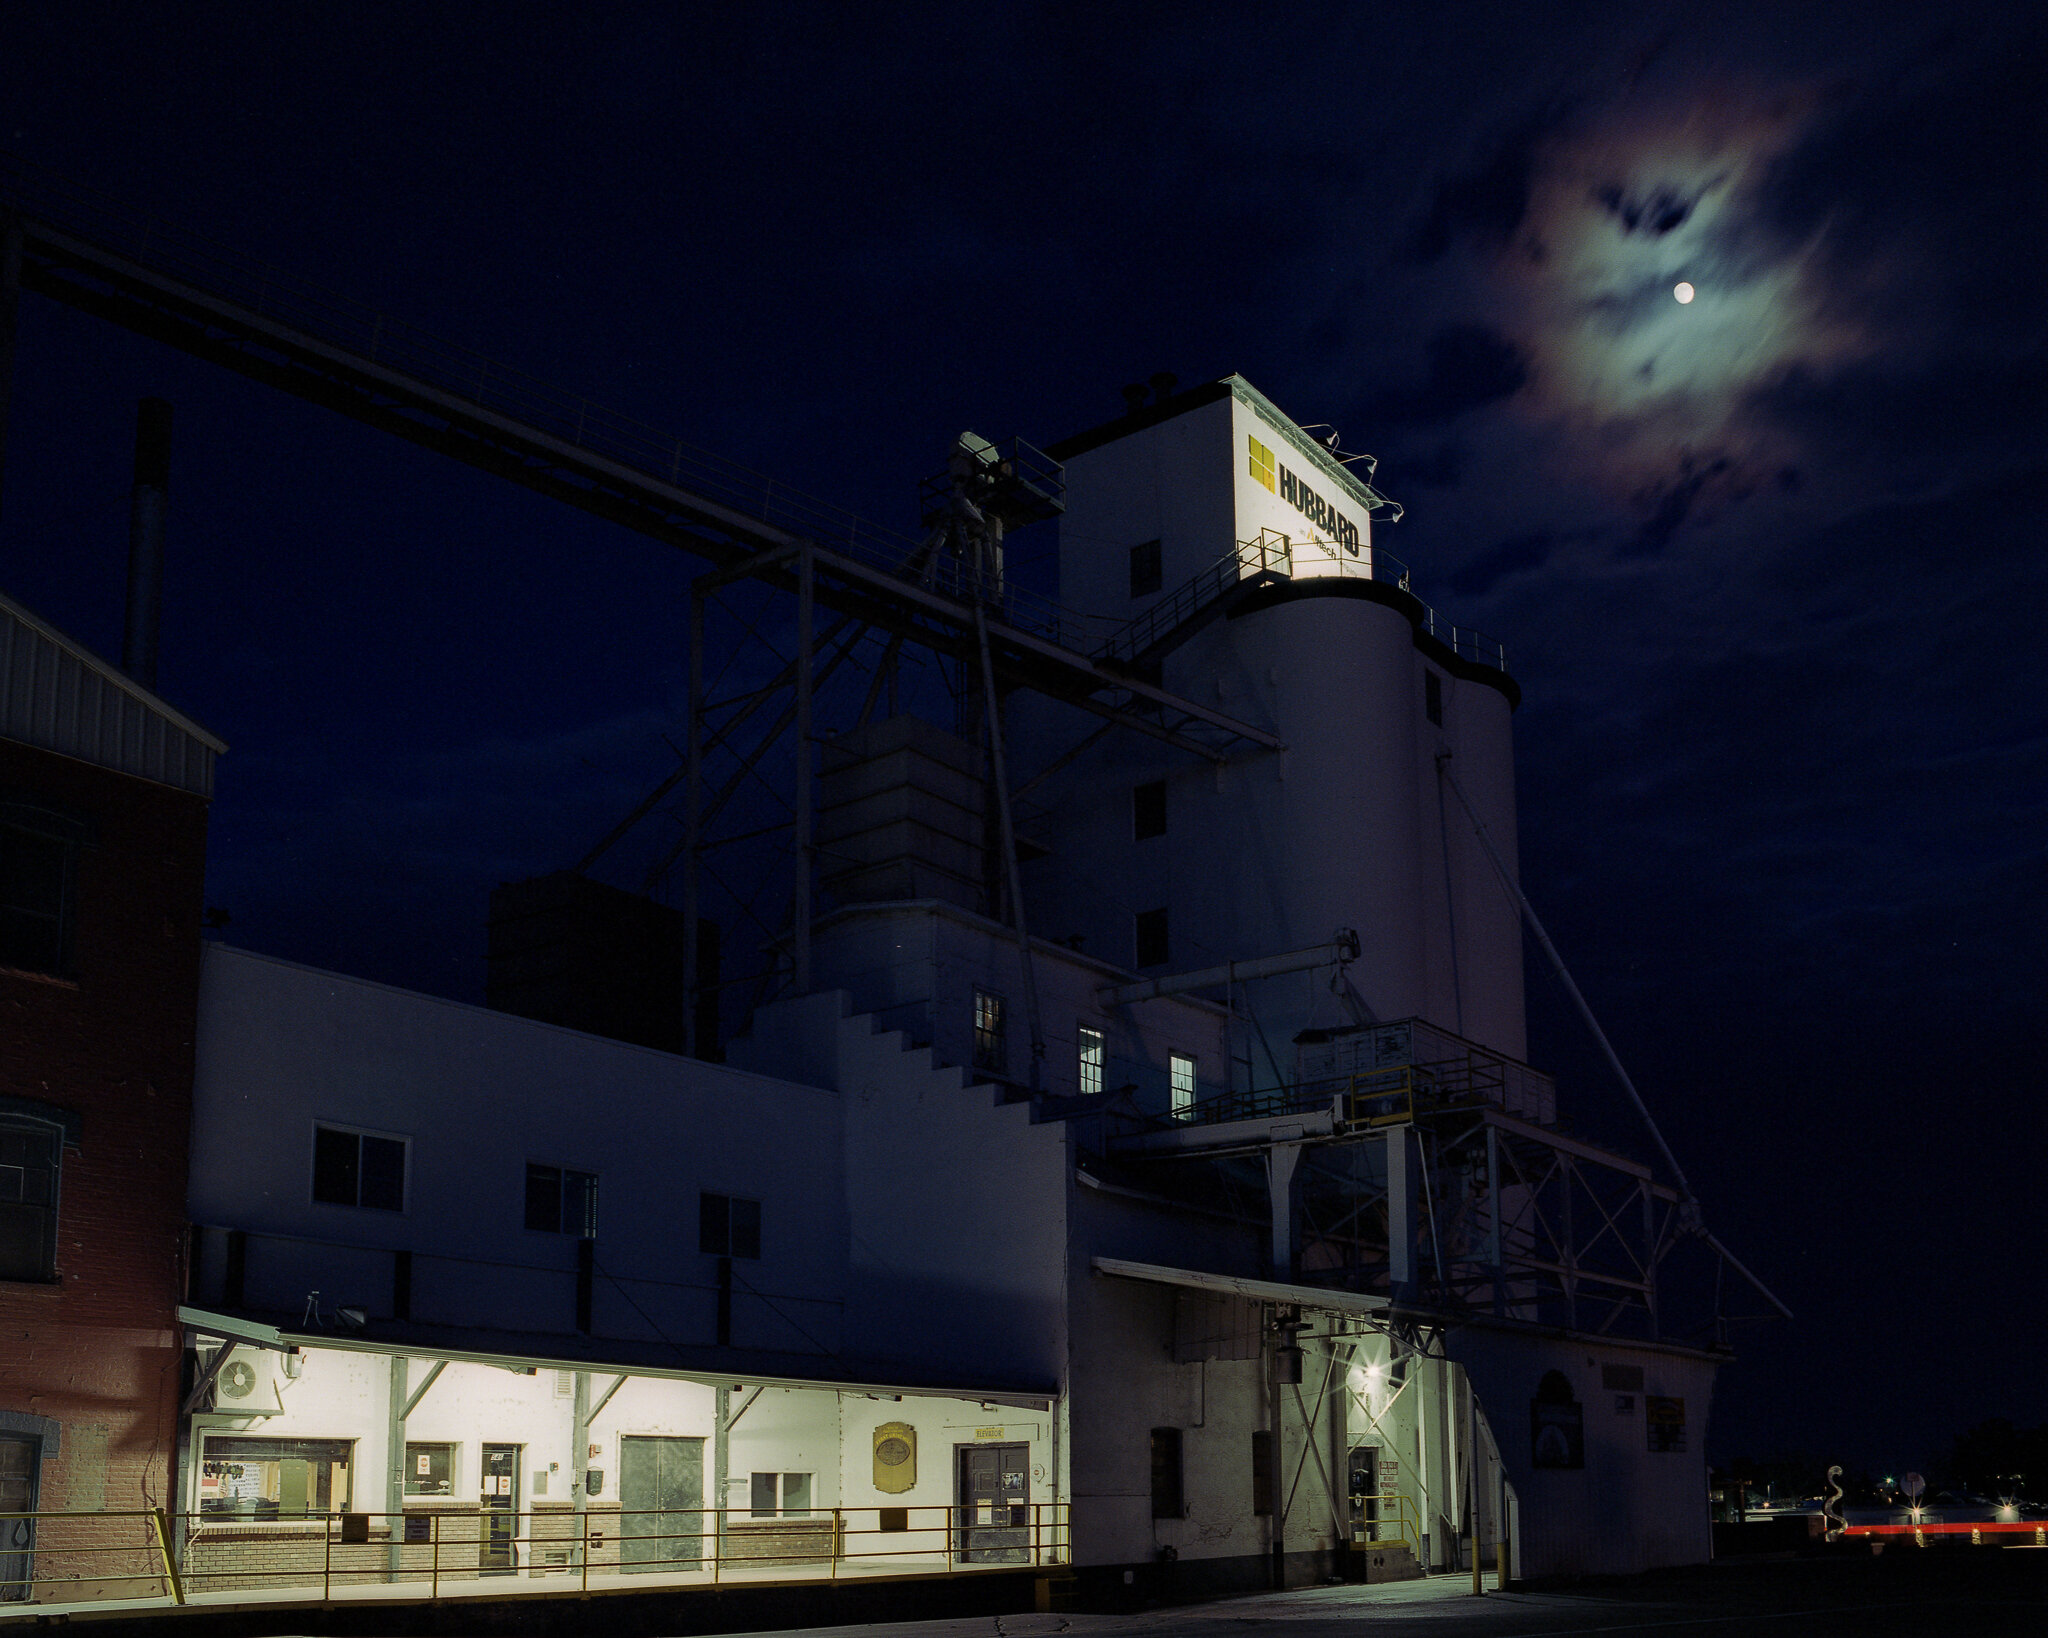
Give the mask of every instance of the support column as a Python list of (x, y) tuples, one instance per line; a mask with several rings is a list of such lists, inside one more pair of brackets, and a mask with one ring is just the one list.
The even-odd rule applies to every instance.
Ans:
[(1275, 1279), (1285, 1282), (1294, 1279), (1296, 1175), (1304, 1147), (1301, 1142), (1275, 1142), (1265, 1151), (1269, 1187), (1272, 1265)]
[(795, 864), (793, 908), (793, 990), (799, 996), (811, 992), (811, 885), (813, 861), (812, 812), (812, 654), (815, 581), (815, 554), (806, 546), (798, 555), (797, 669), (796, 680), (796, 782), (793, 833)]
[(387, 1449), (385, 1510), (388, 1529), (386, 1582), (395, 1582), (400, 1579), (403, 1547), (403, 1491), (408, 1391), (408, 1357), (402, 1354), (393, 1354), (389, 1362), (387, 1405)]
[(1411, 1126), (1388, 1127), (1385, 1143), (1388, 1210), (1388, 1238), (1391, 1296), (1396, 1303), (1417, 1301), (1420, 1294), (1420, 1271), (1418, 1237), (1420, 1189), (1420, 1138)]
[(714, 1564), (722, 1564), (725, 1553), (729, 1468), (730, 1387), (721, 1385), (716, 1389), (713, 1450), (713, 1473), (710, 1503), (713, 1510)]
[(588, 1510), (587, 1480), (590, 1420), (590, 1374), (579, 1369), (574, 1374), (572, 1410), (571, 1486), (580, 1571), (583, 1567), (580, 1561), (588, 1539), (586, 1517)]
[(1491, 1277), (1493, 1310), (1496, 1317), (1504, 1317), (1506, 1312), (1506, 1286), (1503, 1256), (1503, 1231), (1502, 1227), (1503, 1191), (1500, 1170), (1499, 1130), (1490, 1124), (1486, 1130), (1486, 1156), (1489, 1215), (1485, 1251)]
[(10, 211), (0, 221), (0, 476), (4, 476), (6, 438), (14, 369), (23, 241), (22, 224)]
[(703, 751), (705, 591), (693, 581), (690, 592), (687, 635), (688, 653), (688, 679), (683, 890), (684, 994), (683, 1042), (685, 1055), (701, 1056), (697, 1019), (700, 1002), (699, 933), (701, 921), (700, 860), (703, 796)]

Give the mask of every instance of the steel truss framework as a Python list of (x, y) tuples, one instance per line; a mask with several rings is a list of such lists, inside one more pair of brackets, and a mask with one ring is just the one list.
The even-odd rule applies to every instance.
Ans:
[[(764, 909), (758, 887), (733, 894), (739, 917), (789, 942), (793, 980), (807, 983), (812, 844), (810, 769), (824, 721), (819, 690), (850, 659), (869, 673), (868, 695), (842, 722), (865, 720), (907, 648), (951, 662), (994, 700), (1024, 688), (1066, 703), (1101, 724), (1053, 765), (1059, 766), (1119, 726), (1212, 762), (1284, 748), (1276, 735), (1151, 684), (1113, 641), (1114, 632), (984, 575), (961, 575), (924, 539), (888, 530), (654, 429), (269, 267), (18, 159), (0, 155), (0, 435), (4, 432), (19, 292), (36, 293), (675, 546), (713, 565), (692, 590), (690, 748), (683, 761), (580, 862), (585, 871), (687, 779), (683, 839), (639, 885), (650, 892), (681, 858), (693, 884), (710, 850), (774, 831), (786, 831), (797, 882), (787, 915)], [(770, 588), (795, 615), (772, 677), (757, 676), (771, 623), (759, 609), (736, 634), (752, 681), (715, 701), (704, 686), (705, 614), (718, 595), (749, 579)], [(764, 813), (735, 799), (745, 787), (781, 814), (720, 834), (721, 815)], [(793, 734), (796, 751), (776, 774), (776, 748)], [(777, 692), (787, 701), (763, 726), (756, 718)], [(702, 780), (723, 758), (726, 766), (713, 790)], [(685, 934), (694, 983), (697, 943)], [(1015, 792), (993, 791), (1005, 811)]]
[(1175, 1199), (1206, 1200), (1249, 1226), (1270, 1211), (1274, 1277), (1389, 1297), (1396, 1313), (1420, 1324), (1453, 1325), (1473, 1318), (1599, 1337), (1726, 1348), (1732, 1323), (1776, 1312), (1776, 1304), (1698, 1223), (1684, 1198), (1638, 1162), (1471, 1100), (1433, 1106), (1418, 1098), (1388, 1114), (1384, 1091), (1367, 1098), (1336, 1097), (1321, 1120), (1310, 1110), (1188, 1128), (1124, 1117), (1104, 1139), (1109, 1158)]

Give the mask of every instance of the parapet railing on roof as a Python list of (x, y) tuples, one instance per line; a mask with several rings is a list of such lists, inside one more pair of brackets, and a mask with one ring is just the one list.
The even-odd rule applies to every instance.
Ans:
[(1124, 664), (1133, 663), (1234, 596), (1276, 581), (1317, 578), (1363, 578), (1393, 586), (1415, 600), (1419, 628), (1465, 661), (1507, 672), (1505, 645), (1479, 631), (1445, 622), (1413, 593), (1411, 570), (1403, 561), (1375, 546), (1353, 557), (1339, 550), (1316, 557), (1313, 573), (1296, 575), (1295, 543), (1290, 536), (1268, 529), (1251, 540), (1243, 541), (1170, 594), (1143, 609), (1096, 649), (1096, 657)]

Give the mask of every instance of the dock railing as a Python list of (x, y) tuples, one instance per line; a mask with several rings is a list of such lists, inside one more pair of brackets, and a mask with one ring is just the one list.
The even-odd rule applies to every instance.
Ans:
[(655, 1511), (547, 1506), (520, 1510), (441, 1505), (408, 1510), (249, 1517), (212, 1512), (191, 1516), (156, 1511), (0, 1514), (0, 1621), (52, 1604), (112, 1600), (233, 1602), (236, 1592), (296, 1592), (321, 1601), (400, 1584), (431, 1599), (521, 1591), (630, 1590), (639, 1576), (655, 1584), (705, 1585), (878, 1576), (950, 1575), (986, 1570), (1064, 1566), (1071, 1562), (1068, 1503), (836, 1507), (758, 1517), (746, 1509), (679, 1508)]

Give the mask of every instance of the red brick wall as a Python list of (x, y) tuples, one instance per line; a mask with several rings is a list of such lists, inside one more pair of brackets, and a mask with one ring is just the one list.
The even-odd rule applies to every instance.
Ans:
[(98, 845), (83, 849), (77, 865), (72, 978), (59, 980), (0, 969), (0, 1093), (65, 1106), (83, 1116), (83, 1147), (62, 1156), (55, 1285), (0, 1282), (0, 1407), (61, 1422), (61, 1454), (42, 1465), (41, 1509), (129, 1509), (170, 1503), (180, 1357), (175, 1308), (183, 1293), (184, 1209), (207, 807), (199, 797), (12, 742), (0, 741), (0, 790), (52, 800), (95, 819)]

